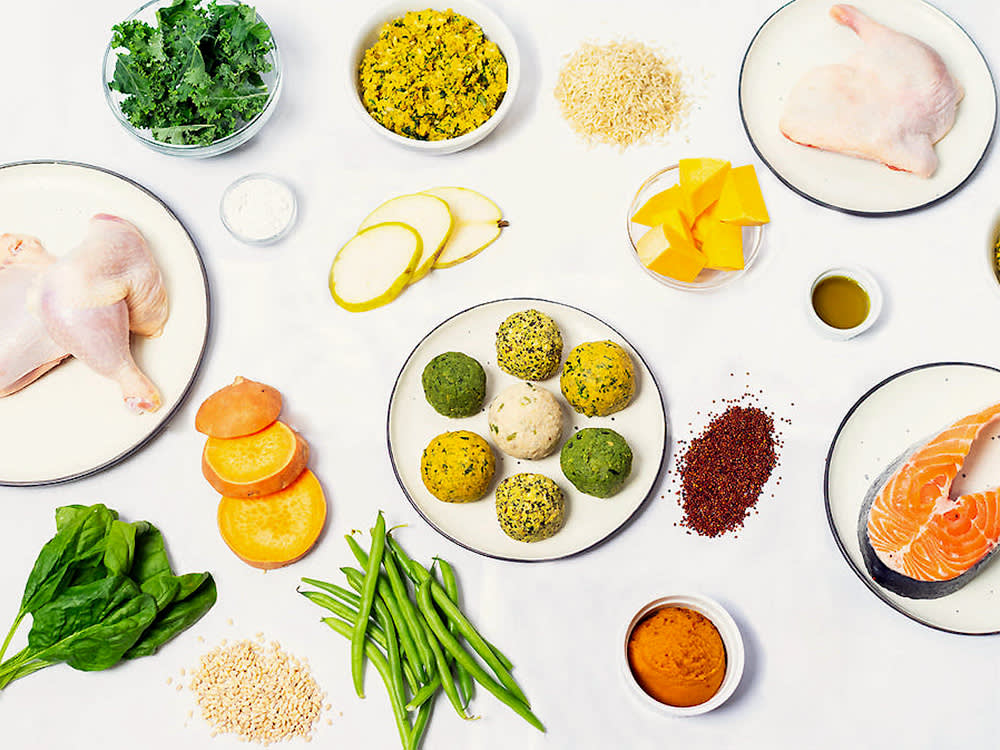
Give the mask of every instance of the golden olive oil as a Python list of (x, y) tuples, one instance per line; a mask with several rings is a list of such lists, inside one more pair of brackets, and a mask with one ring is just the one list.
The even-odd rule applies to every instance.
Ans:
[(864, 322), (870, 312), (870, 298), (864, 288), (854, 279), (844, 276), (835, 275), (825, 278), (817, 284), (812, 293), (812, 304), (817, 314), (826, 324), (838, 329), (851, 329)]

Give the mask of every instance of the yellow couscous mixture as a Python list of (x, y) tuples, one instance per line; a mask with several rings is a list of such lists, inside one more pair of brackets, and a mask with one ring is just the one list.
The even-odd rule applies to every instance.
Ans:
[(360, 93), (365, 108), (378, 123), (391, 131), (409, 138), (432, 141), (449, 139), (470, 132), (488, 120), (497, 109), (507, 89), (507, 63), (497, 45), (486, 38), (480, 26), (468, 18), (450, 11), (428, 9), (409, 13), (383, 25), (377, 42), (365, 52), (359, 70)]

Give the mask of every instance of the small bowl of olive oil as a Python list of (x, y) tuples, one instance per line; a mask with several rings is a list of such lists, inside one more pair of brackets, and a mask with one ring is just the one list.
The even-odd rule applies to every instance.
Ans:
[(881, 314), (882, 295), (878, 284), (872, 275), (863, 269), (856, 267), (837, 267), (826, 270), (815, 279), (810, 290), (810, 308), (814, 321), (824, 334), (838, 340), (850, 339), (869, 329)]

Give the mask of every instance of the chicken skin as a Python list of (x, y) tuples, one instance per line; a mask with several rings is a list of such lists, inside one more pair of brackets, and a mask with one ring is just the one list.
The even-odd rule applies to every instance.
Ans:
[(933, 49), (917, 39), (884, 26), (850, 5), (834, 5), (830, 12), (835, 21), (852, 29), (863, 43), (863, 48), (844, 64), (824, 65), (807, 72), (791, 91), (778, 127), (785, 137), (799, 144), (881, 162), (892, 169), (909, 172), (924, 178), (932, 176), (939, 165), (934, 146), (953, 126), (958, 105), (964, 95), (963, 87), (952, 77), (940, 55)]

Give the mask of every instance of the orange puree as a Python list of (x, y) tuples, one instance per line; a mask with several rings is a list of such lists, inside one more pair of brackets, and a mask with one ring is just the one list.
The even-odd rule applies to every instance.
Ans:
[(633, 674), (646, 692), (660, 702), (679, 707), (695, 706), (705, 702), (719, 690), (726, 670), (726, 657), (724, 645), (719, 632), (709, 619), (694, 610), (680, 607), (665, 607), (655, 611), (644, 619), (633, 630), (628, 641), (628, 659)]

